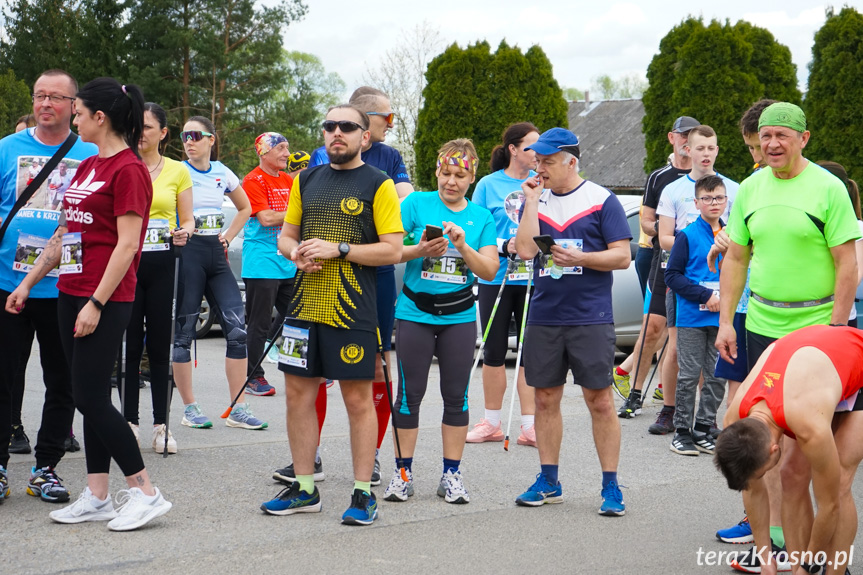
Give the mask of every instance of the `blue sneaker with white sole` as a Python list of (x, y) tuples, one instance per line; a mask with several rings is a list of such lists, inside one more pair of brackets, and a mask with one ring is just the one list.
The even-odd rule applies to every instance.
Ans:
[(375, 494), (365, 492), (360, 489), (354, 489), (351, 500), (351, 505), (345, 512), (342, 517), (342, 523), (348, 525), (369, 525), (377, 518), (377, 504)]
[(715, 536), (722, 542), (734, 544), (745, 544), (754, 543), (754, 539), (748, 517), (747, 515), (735, 526), (717, 531)]
[(298, 482), (293, 482), (290, 487), (285, 488), (277, 494), (275, 498), (262, 504), (260, 508), (265, 512), (272, 515), (288, 515), (298, 513), (315, 513), (321, 511), (321, 501), (319, 491), (316, 486), (311, 494), (301, 490)]
[(552, 484), (544, 473), (539, 473), (533, 485), (525, 492), (516, 498), (516, 504), (523, 506), (540, 506), (547, 503), (550, 504), (562, 502), (562, 488), (559, 480), (556, 484)]
[(184, 415), (181, 423), (186, 426), (201, 429), (212, 428), (213, 425), (209, 418), (205, 416), (197, 402), (185, 406), (184, 411)]
[(625, 515), (625, 505), (623, 499), (622, 493), (618, 485), (615, 481), (610, 481), (602, 490), (601, 494), (603, 501), (599, 511), (599, 515), (610, 516), (621, 516)]
[(253, 415), (249, 406), (247, 403), (237, 403), (226, 420), (226, 425), (230, 427), (253, 430), (265, 429), (268, 427), (268, 423), (261, 420)]

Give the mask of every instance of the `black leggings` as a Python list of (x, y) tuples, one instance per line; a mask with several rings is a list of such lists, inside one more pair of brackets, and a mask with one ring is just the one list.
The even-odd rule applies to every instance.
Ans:
[(136, 291), (126, 338), (126, 380), (123, 412), (126, 420), (137, 425), (139, 421), (139, 368), (145, 344), (144, 324), (146, 319), (146, 345), (150, 366), (150, 375), (154, 425), (164, 424), (166, 420), (169, 352), (172, 346), (171, 337), (171, 311), (174, 285), (175, 257), (172, 251), (142, 253), (137, 274)]
[[(509, 328), (511, 317), (515, 317), (517, 335), (521, 330), (525, 304), (526, 285), (505, 285), (503, 292), (483, 349), (483, 364), (492, 367), (499, 367), (504, 365), (508, 348)], [(497, 295), (500, 290), (500, 285), (479, 284), (478, 302), (483, 334), (485, 332)]]
[(472, 322), (444, 325), (423, 324), (405, 320), (398, 320), (396, 330), (396, 349), (404, 351), (398, 357), (398, 393), (396, 398), (395, 423), (397, 428), (416, 429), (419, 425), (419, 408), (427, 388), (429, 370), (434, 356), (438, 357), (440, 376), (440, 387), (444, 405), (442, 422), (453, 427), (467, 426), (469, 422), (468, 401), (468, 380), (473, 361), (476, 338), (476, 323)]
[(115, 460), (126, 477), (139, 473), (144, 467), (140, 450), (130, 427), (111, 401), (111, 375), (116, 357), (116, 351), (131, 317), (132, 302), (106, 302), (95, 332), (85, 337), (73, 338), (73, 330), (79, 311), (89, 302), (88, 298), (69, 295), (61, 292), (58, 301), (58, 315), (61, 343), (70, 368), (72, 388), (76, 407), (83, 417), (85, 455), (88, 474), (109, 472), (111, 458)]

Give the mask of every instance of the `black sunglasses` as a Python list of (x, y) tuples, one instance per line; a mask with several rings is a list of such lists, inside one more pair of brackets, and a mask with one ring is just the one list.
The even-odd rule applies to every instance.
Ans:
[(365, 130), (360, 124), (350, 121), (337, 121), (327, 120), (322, 123), (322, 128), (327, 132), (331, 133), (335, 131), (337, 127), (342, 133), (349, 133), (358, 129), (361, 130)]

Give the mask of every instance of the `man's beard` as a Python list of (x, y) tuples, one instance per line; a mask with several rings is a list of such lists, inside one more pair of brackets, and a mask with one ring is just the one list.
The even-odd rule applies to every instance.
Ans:
[(328, 149), (327, 150), (327, 154), (331, 164), (339, 165), (348, 163), (355, 159), (359, 154), (361, 150), (360, 145), (355, 148), (348, 147), (344, 152), (334, 152)]

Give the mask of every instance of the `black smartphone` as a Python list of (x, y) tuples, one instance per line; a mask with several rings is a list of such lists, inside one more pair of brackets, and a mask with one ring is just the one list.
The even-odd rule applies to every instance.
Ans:
[(433, 225), (427, 225), (425, 231), (426, 241), (431, 241), (431, 240), (439, 238), (443, 236), (443, 231), (442, 227)]
[(536, 244), (539, 248), (542, 254), (547, 255), (551, 254), (551, 248), (555, 243), (554, 239), (549, 235), (545, 234), (545, 235), (534, 236), (533, 239)]

